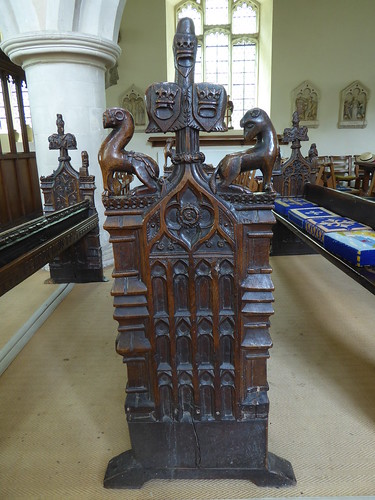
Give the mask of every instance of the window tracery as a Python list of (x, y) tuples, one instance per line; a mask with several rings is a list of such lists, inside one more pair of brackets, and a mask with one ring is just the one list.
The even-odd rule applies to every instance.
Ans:
[(176, 24), (181, 17), (190, 17), (194, 22), (196, 34), (198, 38), (198, 46), (195, 76), (195, 81), (209, 81), (213, 83), (219, 83), (224, 86), (233, 105), (232, 122), (233, 126), (238, 129), (240, 120), (245, 112), (257, 104), (258, 58), (259, 18), (259, 5), (251, 0), (187, 0), (179, 4), (176, 9)]

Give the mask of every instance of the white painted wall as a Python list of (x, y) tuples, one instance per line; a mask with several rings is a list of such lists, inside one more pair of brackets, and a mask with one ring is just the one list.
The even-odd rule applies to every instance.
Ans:
[[(318, 87), (321, 93), (321, 101), (319, 105), (319, 128), (310, 128), (309, 133), (310, 142), (304, 144), (302, 152), (306, 153), (311, 142), (316, 142), (320, 154), (359, 154), (365, 151), (375, 151), (375, 45), (373, 35), (374, 30), (375, 0), (274, 0), (273, 27), (273, 50), (271, 100), (271, 117), (278, 132), (291, 125), (291, 91), (305, 80), (309, 80)], [(337, 129), (339, 115), (340, 91), (355, 80), (359, 80), (370, 89), (370, 98), (367, 111), (367, 127), (363, 129)]]

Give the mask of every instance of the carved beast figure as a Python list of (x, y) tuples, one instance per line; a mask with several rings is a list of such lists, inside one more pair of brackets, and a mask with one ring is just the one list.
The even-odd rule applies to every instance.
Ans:
[(260, 169), (263, 174), (263, 183), (265, 191), (273, 191), (271, 180), (272, 171), (277, 155), (278, 146), (277, 135), (270, 119), (265, 111), (259, 108), (253, 108), (245, 113), (240, 123), (241, 126), (244, 130), (244, 136), (246, 140), (250, 140), (256, 137), (256, 144), (243, 152), (239, 152), (226, 155), (220, 162), (211, 177), (209, 183), (213, 192), (216, 193), (218, 185), (217, 180), (217, 175), (221, 179), (219, 186), (224, 187), (229, 186), (236, 178), (241, 173), (256, 169)]
[(98, 159), (102, 171), (104, 191), (112, 190), (111, 181), (114, 171), (124, 172), (130, 175), (134, 175), (151, 191), (158, 189), (159, 166), (154, 159), (144, 154), (128, 151), (124, 149), (131, 139), (134, 133), (134, 121), (132, 116), (128, 111), (121, 108), (109, 108), (103, 114), (103, 127), (115, 129), (105, 138), (99, 150)]

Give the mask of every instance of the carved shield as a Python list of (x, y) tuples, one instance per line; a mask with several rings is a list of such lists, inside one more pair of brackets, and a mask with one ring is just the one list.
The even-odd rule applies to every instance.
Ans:
[(175, 83), (161, 82), (163, 83), (155, 83), (148, 87), (146, 91), (146, 100), (147, 112), (150, 119), (150, 123), (147, 130), (151, 127), (151, 121), (155, 122), (162, 132), (167, 132), (175, 121), (176, 121), (180, 114), (181, 108), (181, 88)]
[(217, 84), (205, 83), (194, 84), (193, 97), (193, 114), (195, 119), (198, 123), (205, 131), (209, 132), (213, 130), (227, 130), (224, 120), (227, 98), (226, 92), (223, 86)]

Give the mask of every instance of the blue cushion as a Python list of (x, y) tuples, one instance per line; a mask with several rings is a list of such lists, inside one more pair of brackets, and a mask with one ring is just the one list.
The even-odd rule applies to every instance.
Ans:
[(310, 202), (302, 198), (290, 197), (292, 198), (284, 197), (280, 197), (275, 199), (275, 211), (281, 215), (288, 216), (288, 211), (292, 208), (297, 208), (317, 206), (312, 202)]
[(332, 253), (339, 256), (357, 266), (375, 266), (375, 231), (371, 230), (359, 230), (357, 231), (334, 232), (325, 235), (324, 240), (324, 247)]
[(304, 229), (306, 221), (312, 218), (321, 217), (331, 217), (337, 215), (332, 212), (322, 207), (314, 206), (316, 207), (310, 207), (298, 209), (290, 209), (288, 213), (288, 219), (300, 228)]
[(305, 231), (310, 234), (316, 239), (324, 243), (324, 238), (327, 233), (349, 231), (363, 230), (367, 230), (372, 229), (367, 226), (363, 224), (357, 222), (345, 217), (335, 216), (330, 217), (318, 217), (309, 219), (305, 221)]

